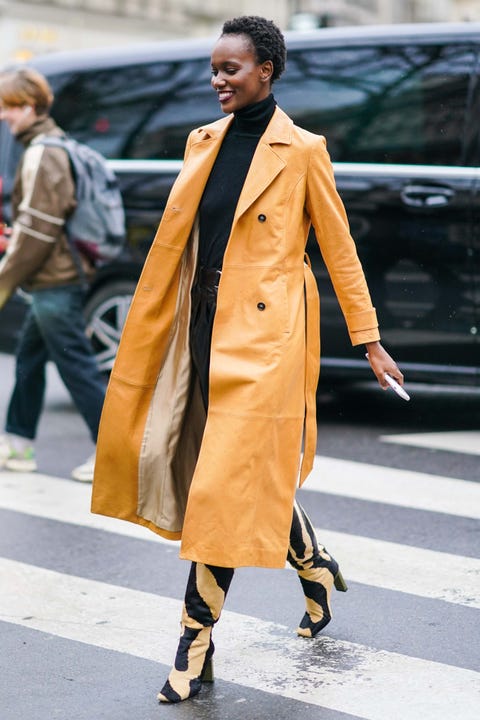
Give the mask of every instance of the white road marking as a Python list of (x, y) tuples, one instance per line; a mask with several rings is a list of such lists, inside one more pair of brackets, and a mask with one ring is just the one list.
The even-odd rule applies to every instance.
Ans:
[(408, 546), (391, 542), (376, 540), (361, 536), (349, 535), (322, 529), (316, 529), (318, 538), (332, 553), (340, 564), (345, 578), (368, 585), (416, 595), (422, 597), (473, 607), (480, 608), (480, 559), (467, 557)]
[(35, 473), (14, 473), (6, 471), (0, 471), (0, 508), (7, 509), (48, 519), (75, 524), (146, 540), (163, 540), (147, 529), (138, 525), (103, 516), (92, 514), (90, 509), (92, 485)]
[(380, 439), (385, 442), (408, 445), (432, 449), (468, 454), (480, 455), (480, 431), (446, 431), (448, 432), (404, 434), (386, 435), (380, 436)]
[(471, 518), (480, 519), (480, 483), (448, 478), (429, 474), (319, 456), (316, 456), (312, 472), (302, 487), (306, 490), (315, 491), (405, 507)]
[[(474, 607), (480, 607), (480, 560), (436, 551), (317, 528), (318, 538), (334, 555), (341, 565), (343, 574), (347, 580), (442, 601)], [(22, 475), (0, 471), (0, 507), (22, 513), (97, 529), (144, 540), (170, 543), (145, 528), (126, 522), (89, 513), (91, 486), (33, 473)]]
[[(298, 638), (286, 626), (265, 622), (250, 616), (224, 611), (215, 631), (216, 644), (215, 671), (218, 678), (258, 690), (328, 708), (370, 720), (437, 720), (441, 718), (477, 719), (480, 700), (480, 673), (323, 636), (313, 641)], [(60, 637), (170, 665), (176, 649), (181, 602), (169, 598), (63, 574), (13, 561), (0, 559), (0, 620), (34, 629)], [(158, 686), (152, 688), (152, 702), (165, 679), (163, 671), (159, 673)]]

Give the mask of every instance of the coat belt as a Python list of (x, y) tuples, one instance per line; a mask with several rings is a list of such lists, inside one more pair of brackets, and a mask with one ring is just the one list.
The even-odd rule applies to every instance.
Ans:
[(299, 486), (301, 486), (312, 469), (316, 450), (317, 434), (316, 405), (316, 395), (320, 366), (320, 335), (319, 331), (320, 315), (320, 305), (317, 284), (311, 268), (308, 256), (304, 266), (304, 276), (306, 308), (305, 398), (304, 445), (302, 462), (300, 469)]

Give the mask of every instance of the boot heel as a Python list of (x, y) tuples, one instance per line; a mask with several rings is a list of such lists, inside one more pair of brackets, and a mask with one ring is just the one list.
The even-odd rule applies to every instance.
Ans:
[(202, 682), (214, 682), (213, 661), (211, 657), (206, 662), (202, 672), (201, 679)]
[(343, 577), (341, 571), (340, 573), (340, 569), (335, 576), (334, 581), (334, 585), (337, 591), (345, 592), (349, 589)]

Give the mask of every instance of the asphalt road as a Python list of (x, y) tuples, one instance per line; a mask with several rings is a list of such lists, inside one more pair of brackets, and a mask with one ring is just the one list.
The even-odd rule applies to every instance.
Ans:
[[(188, 564), (179, 560), (177, 544), (161, 542), (148, 530), (88, 513), (90, 487), (69, 480), (69, 471), (93, 450), (86, 429), (51, 367), (46, 405), (38, 435), (39, 474), (21, 475), (0, 471), (0, 629), (2, 641), (0, 684), (0, 717), (4, 720), (98, 720), (149, 720), (154, 718), (240, 720), (278, 719), (339, 720), (362, 718), (369, 720), (476, 719), (480, 702), (480, 641), (478, 630), (480, 599), (479, 521), (480, 513), (480, 396), (477, 392), (410, 386), (411, 401), (407, 403), (369, 383), (335, 392), (325, 382), (320, 390), (318, 454), (315, 470), (299, 494), (322, 540), (340, 562), (350, 590), (332, 597), (334, 619), (314, 642), (297, 638), (294, 630), (303, 612), (303, 598), (293, 570), (241, 569), (236, 573), (221, 620), (216, 627), (215, 684), (205, 686), (196, 699), (173, 707), (158, 706), (155, 699), (173, 661)], [(13, 358), (0, 354), (0, 416), (4, 415), (13, 376)]]

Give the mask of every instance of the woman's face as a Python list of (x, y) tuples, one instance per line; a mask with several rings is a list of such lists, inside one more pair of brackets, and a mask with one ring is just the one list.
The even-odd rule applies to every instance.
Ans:
[(270, 60), (258, 65), (254, 49), (248, 36), (244, 35), (233, 35), (229, 34), (221, 37), (216, 44), (211, 55), (212, 78), (211, 83), (218, 96), (222, 110), (226, 113), (230, 113), (266, 98), (270, 92), (273, 65)]

